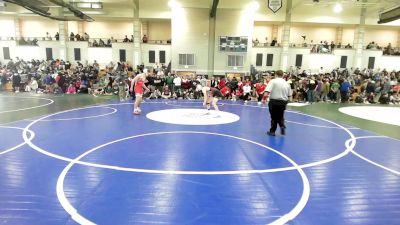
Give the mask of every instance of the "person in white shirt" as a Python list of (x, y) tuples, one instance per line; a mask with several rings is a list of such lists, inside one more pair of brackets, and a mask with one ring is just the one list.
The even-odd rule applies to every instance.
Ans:
[(283, 78), (283, 71), (279, 69), (276, 73), (276, 78), (269, 82), (266, 88), (267, 97), (270, 99), (268, 105), (271, 118), (271, 127), (267, 134), (271, 136), (275, 136), (275, 132), (277, 128), (278, 124), (279, 124), (281, 131), (281, 135), (285, 135), (286, 131), (285, 130), (286, 128), (284, 124), (284, 113), (288, 100), (291, 95), (291, 90), (290, 86)]
[(251, 92), (251, 85), (250, 87), (249, 82), (246, 82), (244, 86), (243, 87), (243, 99), (245, 102), (246, 104), (248, 100)]
[(182, 80), (180, 76), (176, 76), (173, 81), (174, 85), (174, 93), (177, 93), (175, 92), (180, 91), (181, 87)]

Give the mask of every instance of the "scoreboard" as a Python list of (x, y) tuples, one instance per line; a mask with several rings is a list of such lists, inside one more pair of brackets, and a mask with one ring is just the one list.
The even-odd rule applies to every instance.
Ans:
[(220, 36), (219, 41), (219, 51), (230, 52), (247, 52), (248, 44), (248, 37), (246, 36)]

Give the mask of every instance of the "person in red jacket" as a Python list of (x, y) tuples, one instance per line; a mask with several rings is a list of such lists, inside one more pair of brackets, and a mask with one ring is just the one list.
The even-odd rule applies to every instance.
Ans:
[(264, 95), (267, 84), (261, 79), (260, 79), (258, 83), (255, 84), (256, 94), (258, 102), (258, 104), (260, 104), (266, 100), (265, 95)]
[(219, 82), (219, 89), (221, 90), (226, 86), (226, 82), (225, 78), (222, 78)]

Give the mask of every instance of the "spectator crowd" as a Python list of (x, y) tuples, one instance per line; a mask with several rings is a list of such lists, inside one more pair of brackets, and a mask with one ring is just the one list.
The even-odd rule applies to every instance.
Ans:
[[(1, 82), (0, 91), (11, 87), (13, 92), (23, 92), (65, 94), (87, 93), (95, 96), (104, 95), (118, 95), (122, 101), (128, 99), (130, 82), (136, 74), (141, 73), (145, 68), (143, 64), (134, 68), (130, 65), (122, 62), (115, 64), (111, 62), (102, 70), (96, 61), (91, 64), (84, 65), (79, 62), (73, 66), (69, 61), (57, 60), (43, 61), (38, 60), (26, 61), (19, 59), (11, 60), (0, 68)], [(290, 85), (293, 93), (291, 101), (312, 103), (319, 102), (345, 103), (351, 101), (357, 103), (399, 104), (400, 71), (373, 70), (367, 69), (337, 69), (327, 72), (321, 68), (320, 73), (312, 74), (297, 69), (284, 74), (284, 78)], [(190, 76), (171, 73), (165, 65), (156, 63), (152, 68), (147, 68), (150, 72), (147, 77), (146, 86), (151, 90), (143, 94), (146, 99), (202, 99), (202, 87), (209, 85), (220, 90), (225, 99), (234, 101), (241, 100), (245, 102), (254, 101), (262, 105), (265, 88), (274, 75), (274, 71), (257, 72), (248, 77), (222, 76), (209, 77), (205, 75), (194, 75)]]

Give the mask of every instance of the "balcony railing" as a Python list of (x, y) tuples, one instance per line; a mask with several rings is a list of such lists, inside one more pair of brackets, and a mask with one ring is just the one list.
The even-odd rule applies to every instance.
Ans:
[[(112, 47), (113, 42), (114, 43), (133, 43), (133, 40), (128, 38), (129, 39), (125, 39), (103, 38), (90, 38), (87, 40), (81, 39), (83, 40), (76, 40), (76, 38), (74, 38), (66, 37), (66, 41), (69, 42), (88, 42), (90, 47)], [(38, 42), (41, 41), (60, 41), (54, 37), (0, 37), (0, 41), (16, 41), (18, 45), (38, 46)], [(146, 44), (169, 45), (171, 44), (171, 40), (149, 40), (146, 42), (142, 42), (141, 40), (141, 43)]]

